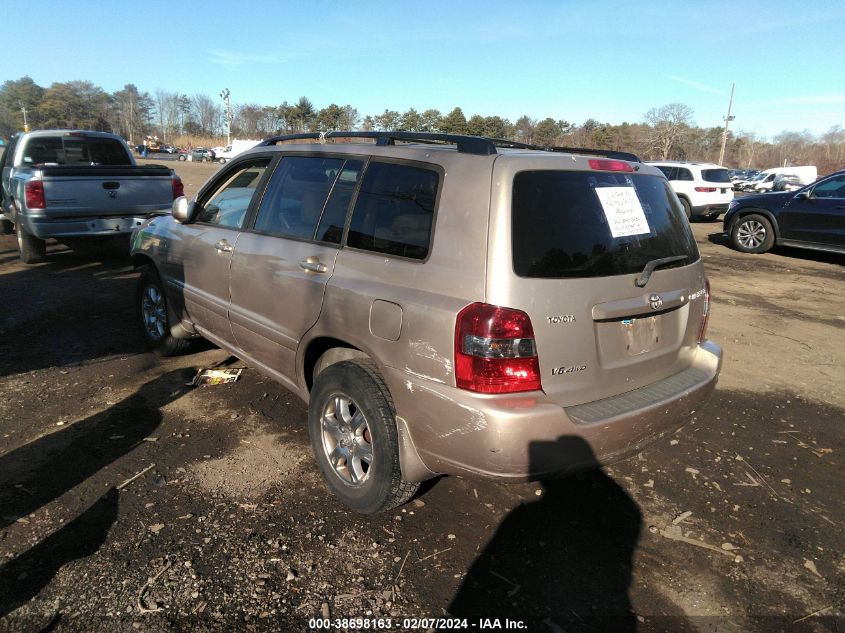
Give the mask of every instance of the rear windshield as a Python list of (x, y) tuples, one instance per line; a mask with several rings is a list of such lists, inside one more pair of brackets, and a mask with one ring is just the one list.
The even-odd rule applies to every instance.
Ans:
[(124, 166), (132, 164), (129, 155), (120, 142), (114, 139), (98, 137), (60, 136), (52, 137), (33, 137), (27, 142), (23, 157), (23, 163), (32, 165), (45, 164), (70, 165), (91, 165)]
[(728, 170), (724, 169), (704, 169), (702, 173), (703, 180), (709, 182), (726, 183), (730, 183), (730, 175)]
[(624, 173), (541, 170), (519, 172), (514, 179), (512, 210), (513, 263), (516, 274), (523, 277), (546, 278), (592, 277), (640, 273), (650, 260), (686, 254), (688, 260), (677, 262), (674, 266), (686, 265), (699, 259), (698, 251), (683, 210), (666, 180), (657, 176)]

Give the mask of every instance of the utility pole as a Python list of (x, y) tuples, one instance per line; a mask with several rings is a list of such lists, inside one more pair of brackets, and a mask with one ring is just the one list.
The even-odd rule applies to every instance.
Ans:
[(725, 118), (725, 125), (719, 159), (718, 164), (722, 165), (724, 157), (728, 133), (729, 123), (736, 118), (731, 115), (731, 111), (734, 94), (735, 84), (732, 82), (732, 86), (727, 115)]
[(233, 118), (231, 106), (229, 96), (230, 98), (230, 92), (228, 88), (224, 88), (221, 92), (220, 95), (225, 105), (225, 111), (224, 115), (226, 119), (227, 139), (227, 146), (231, 145), (231, 126)]
[(23, 115), (24, 128), (23, 132), (30, 132), (29, 127), (27, 121), (27, 113), (26, 109), (23, 105), (21, 108)]

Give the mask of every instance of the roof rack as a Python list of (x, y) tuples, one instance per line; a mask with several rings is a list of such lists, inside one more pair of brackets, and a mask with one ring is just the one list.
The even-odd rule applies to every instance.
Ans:
[(274, 136), (263, 141), (259, 146), (273, 146), (280, 142), (294, 140), (313, 139), (322, 142), (329, 139), (340, 138), (359, 138), (374, 139), (377, 146), (389, 146), (398, 141), (429, 143), (446, 143), (455, 144), (458, 152), (479, 155), (497, 155), (497, 147), (567, 153), (600, 155), (609, 158), (634, 162), (642, 162), (640, 158), (634, 154), (620, 151), (585, 148), (574, 148), (528, 144), (509, 140), (467, 135), (420, 132), (344, 131), (330, 131), (322, 133), (303, 133)]

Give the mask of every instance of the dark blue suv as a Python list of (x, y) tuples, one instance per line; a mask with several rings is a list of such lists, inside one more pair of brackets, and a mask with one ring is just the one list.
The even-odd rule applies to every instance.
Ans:
[(737, 250), (749, 253), (762, 253), (768, 251), (776, 244), (811, 249), (845, 253), (845, 169), (827, 176), (797, 191), (753, 195), (734, 199), (724, 217), (724, 230)]

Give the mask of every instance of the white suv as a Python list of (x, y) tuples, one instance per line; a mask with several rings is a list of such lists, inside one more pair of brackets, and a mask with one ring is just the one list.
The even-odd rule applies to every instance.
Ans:
[(649, 161), (650, 164), (660, 169), (664, 173), (681, 202), (688, 217), (702, 217), (708, 220), (716, 220), (728, 207), (734, 196), (728, 169), (715, 164), (679, 161)]

